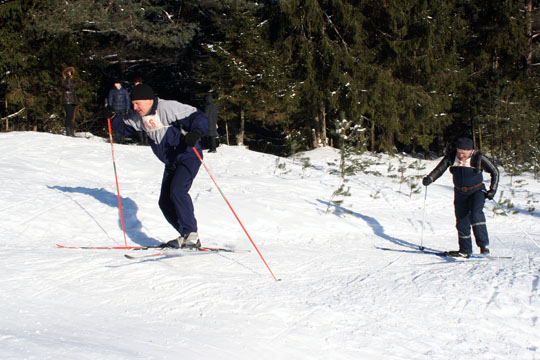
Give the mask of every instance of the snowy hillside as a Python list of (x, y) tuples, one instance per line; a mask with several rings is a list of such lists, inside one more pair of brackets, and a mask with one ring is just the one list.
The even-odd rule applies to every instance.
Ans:
[[(513, 258), (454, 260), (417, 252), (383, 251), (381, 247), (403, 250), (416, 250), (421, 241), (425, 189), (411, 195), (409, 185), (399, 182), (399, 166), (413, 164), (416, 159), (365, 155), (363, 161), (373, 163), (367, 171), (350, 177), (350, 194), (338, 209), (327, 205), (339, 183), (337, 151), (325, 147), (287, 160), (237, 147), (221, 146), (216, 154), (205, 153), (205, 162), (279, 281), (274, 280), (202, 166), (191, 191), (203, 245), (233, 248), (250, 252), (222, 253), (183, 252), (181, 257), (126, 259), (124, 250), (77, 250), (56, 248), (55, 243), (77, 246), (124, 246), (110, 144), (99, 138), (70, 138), (45, 133), (0, 133), (0, 303), (0, 359), (464, 359), (540, 359), (540, 209), (528, 209), (540, 200), (540, 183), (527, 174), (513, 179), (502, 173), (500, 191), (515, 207), (505, 215), (489, 201), (485, 209), (493, 254)], [(178, 236), (163, 217), (157, 205), (163, 168), (148, 147), (114, 145), (128, 245), (152, 245)], [(426, 247), (439, 250), (457, 249), (451, 179), (448, 173), (428, 188), (423, 243)], [(407, 170), (408, 176), (425, 175), (438, 161), (427, 161)]]

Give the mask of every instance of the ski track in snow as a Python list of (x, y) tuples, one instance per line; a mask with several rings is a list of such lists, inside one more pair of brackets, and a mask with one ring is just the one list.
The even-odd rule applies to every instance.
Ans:
[[(539, 211), (494, 216), (492, 203), (487, 203), (485, 210), (494, 254), (513, 259), (447, 259), (428, 254), (384, 251), (376, 247), (411, 250), (418, 248), (422, 226), (424, 246), (441, 250), (456, 248), (451, 180), (447, 174), (429, 187), (423, 224), (424, 191), (410, 196), (407, 186), (390, 177), (359, 174), (350, 177), (351, 194), (338, 208), (328, 203), (340, 180), (328, 170), (337, 168), (339, 154), (331, 148), (317, 149), (286, 160), (269, 155), (252, 152), (240, 147), (221, 146), (216, 154), (205, 154), (205, 162), (280, 282), (274, 281), (202, 166), (191, 190), (203, 245), (247, 249), (251, 252), (223, 253), (180, 253), (178, 257), (125, 259), (122, 251), (57, 249), (54, 244), (124, 246), (109, 144), (102, 139), (69, 138), (45, 133), (0, 133), (0, 199), (0, 289), (0, 358), (5, 359), (444, 359), (540, 359), (540, 286)], [(151, 245), (177, 236), (163, 218), (157, 205), (163, 168), (147, 147), (114, 145), (128, 245)], [(528, 184), (511, 198), (517, 209), (526, 209), (527, 196), (540, 197), (540, 183), (529, 175), (518, 177)], [(390, 161), (397, 167), (398, 159), (366, 154), (366, 158), (379, 164), (369, 168), (386, 174)], [(502, 174), (500, 190), (510, 195), (509, 180)], [(300, 157), (309, 157), (311, 165), (304, 169)], [(426, 174), (438, 161), (426, 161)]]

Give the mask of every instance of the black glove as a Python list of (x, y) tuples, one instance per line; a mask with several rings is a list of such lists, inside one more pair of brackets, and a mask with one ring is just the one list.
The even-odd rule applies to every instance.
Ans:
[(486, 192), (486, 198), (489, 200), (493, 200), (493, 199), (495, 195), (495, 191), (491, 189), (490, 190)]
[(429, 176), (427, 176), (423, 178), (422, 183), (425, 186), (427, 186), (433, 182), (432, 178)]
[(106, 109), (105, 107), (104, 114), (106, 118), (113, 119), (116, 115), (116, 114), (113, 110), (108, 107)]
[(194, 147), (199, 139), (200, 141), (201, 136), (198, 132), (194, 131), (187, 133), (184, 138), (184, 140), (187, 146), (192, 147)]

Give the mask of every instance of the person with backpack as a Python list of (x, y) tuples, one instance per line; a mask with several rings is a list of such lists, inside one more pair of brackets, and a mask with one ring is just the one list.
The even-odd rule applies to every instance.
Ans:
[[(486, 255), (490, 254), (489, 245), (489, 240), (485, 216), (483, 210), (486, 198), (492, 201), (497, 190), (499, 179), (499, 171), (490, 159), (479, 151), (473, 149), (473, 141), (468, 138), (459, 138), (456, 143), (456, 149), (447, 154), (428, 176), (423, 178), (422, 184), (426, 187), (436, 180), (449, 168), (453, 177), (454, 189), (454, 205), (459, 244), (459, 250), (446, 252), (448, 256), (469, 258), (473, 252), (472, 246), (471, 227), (477, 245), (480, 249), (481, 254)], [(489, 190), (487, 190), (483, 182), (483, 171), (489, 172), (491, 178)]]

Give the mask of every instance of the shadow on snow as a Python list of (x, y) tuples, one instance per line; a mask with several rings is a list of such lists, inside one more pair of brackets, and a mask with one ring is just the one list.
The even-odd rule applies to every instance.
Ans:
[[(323, 200), (317, 199), (318, 202), (326, 206), (330, 206), (343, 213), (351, 215), (357, 218), (364, 220), (371, 228), (375, 235), (381, 238), (399, 246), (414, 249), (418, 249), (418, 244), (414, 244), (407, 241), (396, 238), (386, 234), (384, 228), (375, 218), (361, 214), (359, 213), (343, 207), (335, 205)], [(336, 216), (340, 216), (337, 213)]]
[[(126, 234), (132, 241), (142, 246), (149, 246), (161, 244), (160, 242), (147, 236), (142, 230), (142, 224), (137, 217), (138, 207), (134, 201), (128, 197), (121, 197), (122, 210), (124, 218), (124, 222)], [(51, 186), (46, 186), (50, 189), (53, 189), (65, 193), (77, 193), (91, 196), (100, 202), (111, 207), (119, 209), (118, 204), (118, 196), (114, 193), (108, 191), (102, 188), (101, 189), (81, 187)], [(74, 201), (106, 232), (108, 232), (102, 228), (92, 214), (79, 204), (76, 200), (72, 199)], [(122, 229), (122, 222), (119, 212), (118, 217), (118, 224), (120, 229)]]

